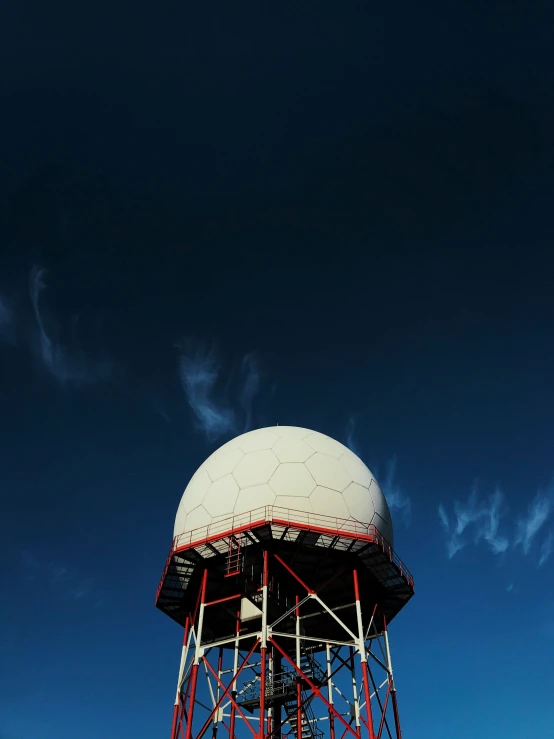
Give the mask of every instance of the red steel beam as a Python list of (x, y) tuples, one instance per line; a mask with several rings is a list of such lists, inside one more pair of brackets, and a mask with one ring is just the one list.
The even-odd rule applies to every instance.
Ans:
[(274, 558), (281, 563), (284, 568), (306, 589), (308, 593), (313, 594), (316, 592), (303, 582), (303, 581), (292, 569), (278, 554), (273, 554)]
[(297, 665), (293, 662), (289, 656), (278, 644), (273, 638), (269, 639), (278, 650), (292, 666), (296, 671), (307, 683), (315, 695), (320, 698), (333, 713), (350, 732), (357, 738), (358, 734), (348, 725), (344, 719), (329, 702), (323, 695), (319, 687), (314, 684)]
[[(225, 686), (207, 659), (203, 657), (204, 662), (219, 684), (224, 690), (222, 695), (213, 709), (202, 729), (194, 739), (201, 739), (206, 731), (217, 710), (225, 698), (229, 693), (231, 685), (235, 684), (233, 680), (226, 688)], [(230, 695), (230, 700), (231, 700), (243, 719), (245, 723), (252, 732), (255, 738), (256, 733), (250, 725), (245, 715), (236, 701)], [(259, 643), (259, 639), (257, 639), (236, 674), (235, 680), (246, 665), (250, 657)]]

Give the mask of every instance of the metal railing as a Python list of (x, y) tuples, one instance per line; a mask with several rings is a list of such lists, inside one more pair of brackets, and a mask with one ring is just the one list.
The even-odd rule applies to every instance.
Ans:
[[(266, 682), (265, 689), (265, 694), (267, 698), (277, 697), (288, 694), (295, 689), (296, 683), (296, 673), (289, 670), (276, 674)], [(260, 698), (261, 686), (260, 680), (245, 682), (240, 692), (241, 700), (245, 702), (258, 700)]]
[(315, 529), (319, 528), (334, 532), (352, 533), (364, 536), (374, 536), (379, 533), (374, 525), (361, 522), (354, 519), (345, 519), (322, 514), (290, 509), (272, 505), (266, 505), (244, 513), (236, 514), (197, 528), (179, 535), (175, 539), (175, 548), (179, 548), (224, 534), (239, 529), (246, 529), (256, 524), (275, 522), (281, 522), (287, 525), (299, 524)]
[(174, 539), (158, 591), (159, 593), (173, 554), (177, 550), (190, 548), (266, 524), (285, 526), (294, 529), (301, 529), (334, 536), (341, 536), (369, 541), (378, 544), (380, 549), (399, 570), (402, 577), (413, 587), (414, 583), (412, 575), (387, 541), (373, 524), (367, 524), (351, 518), (345, 519), (324, 514), (295, 510), (272, 505), (265, 505), (247, 512), (230, 516), (180, 534)]

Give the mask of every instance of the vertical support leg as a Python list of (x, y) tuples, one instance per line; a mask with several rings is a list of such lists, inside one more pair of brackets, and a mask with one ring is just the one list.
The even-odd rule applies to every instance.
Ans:
[[(333, 705), (333, 686), (331, 674), (331, 652), (329, 643), (326, 643), (326, 656), (327, 676), (328, 698), (329, 703), (332, 708)], [(334, 719), (335, 719), (333, 711), (329, 707), (329, 717), (330, 739), (335, 739), (335, 728)]]
[[(281, 739), (283, 731), (282, 725), (283, 715), (282, 703), (278, 702), (272, 706), (272, 734), (271, 739)], [(273, 672), (274, 678), (278, 676), (280, 680), (282, 677), (282, 662), (280, 654), (277, 651), (273, 645), (272, 650), (273, 656), (272, 660), (273, 664)]]
[[(275, 648), (271, 647), (268, 658), (268, 684), (274, 688), (274, 649)], [(270, 738), (273, 729), (274, 707), (270, 706), (267, 712), (267, 734)]]
[(266, 679), (267, 638), (267, 612), (268, 580), (268, 552), (264, 551), (262, 594), (262, 622), (261, 645), (260, 651), (261, 657), (261, 676), (260, 699), (260, 716), (259, 733), (260, 739), (263, 739), (265, 735), (265, 701)]
[(187, 615), (185, 622), (184, 632), (181, 656), (174, 707), (172, 726), (170, 739), (175, 739), (176, 736), (181, 697), (181, 688), (186, 659), (188, 648), (188, 639), (190, 623), (190, 617)]
[[(219, 702), (221, 691), (221, 683), (220, 683), (222, 671), (223, 657), (223, 647), (219, 647), (218, 664), (218, 680), (216, 694), (215, 699), (217, 704)], [(218, 723), (219, 711), (215, 711), (214, 720), (212, 734), (213, 739), (215, 739), (217, 734), (218, 728)]]
[(349, 661), (351, 672), (352, 691), (355, 721), (356, 731), (358, 736), (361, 739), (360, 704), (358, 693), (355, 666), (355, 651), (353, 647), (349, 647), (350, 658)]
[(353, 572), (354, 584), (354, 589), (356, 608), (358, 631), (358, 649), (360, 656), (364, 695), (366, 707), (366, 714), (368, 725), (368, 729), (369, 739), (374, 739), (374, 731), (370, 697), (367, 658), (365, 646), (365, 640), (363, 628), (359, 588), (358, 574), (355, 569)]
[(265, 700), (266, 678), (266, 647), (261, 647), (261, 665), (260, 678), (261, 682), (260, 691), (260, 707), (259, 730), (259, 735), (260, 739), (263, 739), (265, 735)]
[(235, 730), (236, 708), (235, 703), (237, 695), (236, 685), (235, 681), (238, 668), (239, 644), (239, 640), (241, 620), (241, 613), (239, 609), (236, 616), (236, 638), (234, 646), (234, 650), (233, 673), (231, 691), (232, 701), (231, 705), (230, 728), (229, 735), (230, 733), (230, 739), (235, 739)]
[[(296, 728), (296, 739), (302, 739), (302, 711), (301, 707), (302, 699), (300, 678), (298, 675), (296, 687), (297, 697), (297, 707), (296, 711), (297, 715)], [(296, 621), (295, 625), (296, 641), (296, 665), (300, 669), (301, 657), (300, 632), (299, 600), (298, 594), (296, 597), (296, 606), (295, 613)]]
[(396, 690), (393, 686), (391, 693), (393, 707), (395, 726), (396, 732), (398, 739), (402, 739), (402, 734), (400, 726), (400, 722), (398, 708)]
[(302, 712), (301, 705), (302, 701), (301, 686), (300, 678), (297, 678), (296, 691), (297, 689), (297, 707), (296, 711), (297, 715), (296, 724), (296, 739), (302, 739)]
[(398, 739), (402, 739), (396, 691), (395, 687), (394, 680), (388, 635), (386, 620), (383, 616), (384, 626), (384, 632), (388, 672), (389, 670), (389, 684), (392, 702), (396, 732)]
[(202, 654), (201, 645), (206, 593), (208, 570), (205, 568), (202, 581), (200, 597), (200, 603), (198, 621), (198, 628), (196, 636), (196, 647), (194, 661), (191, 671), (191, 685), (189, 699), (189, 713), (188, 711), (185, 739), (191, 739), (192, 733), (192, 727), (194, 715), (194, 705), (196, 694), (196, 690), (198, 675), (199, 662)]

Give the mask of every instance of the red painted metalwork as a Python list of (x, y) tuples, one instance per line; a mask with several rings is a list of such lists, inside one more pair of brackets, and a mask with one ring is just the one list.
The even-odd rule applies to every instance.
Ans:
[[(224, 688), (223, 692), (213, 709), (208, 719), (195, 739), (202, 739), (203, 736), (221, 703), (230, 692), (230, 685), (225, 687), (215, 671), (206, 658), (204, 657), (203, 659), (208, 669), (213, 675), (221, 687)], [(237, 677), (242, 671), (259, 643), (257, 639), (253, 646), (237, 672)], [(247, 723), (245, 715), (238, 704), (231, 698), (234, 703), (236, 709), (244, 720), (246, 724), (251, 730), (254, 736), (256, 736), (256, 732), (251, 728), (249, 723)]]
[[(364, 659), (362, 662), (362, 676), (364, 695), (365, 700), (368, 732), (369, 739), (374, 739), (373, 720), (371, 707), (367, 661)], [(358, 575), (357, 570), (353, 570), (353, 576), (354, 592), (357, 608), (359, 608), (360, 600), (360, 595)], [(363, 634), (359, 636), (363, 638)]]
[(330, 735), (331, 739), (335, 739), (335, 733), (334, 714), (330, 711), (329, 710), (329, 715)]
[[(264, 625), (267, 613), (262, 616), (262, 639), (260, 653), (261, 666), (260, 675), (260, 690), (259, 729), (260, 737), (264, 737), (265, 711), (266, 672), (267, 646), (267, 638)], [(263, 553), (263, 575), (262, 584), (264, 600), (261, 607), (265, 608), (265, 598), (267, 597), (268, 579), (268, 553), (265, 549)]]
[(227, 601), (234, 600), (241, 597), (241, 593), (237, 593), (232, 595), (221, 598), (207, 602), (203, 605), (208, 606), (219, 604)]
[[(256, 739), (332, 739), (350, 734), (360, 739), (362, 733), (370, 739), (383, 739), (383, 734), (401, 739), (399, 712), (387, 638), (385, 663), (370, 650), (374, 640), (384, 639), (387, 631), (387, 613), (395, 614), (402, 606), (389, 612), (391, 591), (377, 568), (395, 566), (386, 577), (399, 578), (406, 601), (413, 592), (413, 578), (376, 529), (367, 525), (364, 531), (346, 532), (337, 521), (335, 530), (310, 521), (293, 521), (294, 514), (265, 510), (263, 517), (251, 515), (247, 526), (234, 519), (228, 529), (196, 539), (192, 534), (183, 546), (174, 541), (158, 593), (175, 593), (173, 602), (186, 598), (187, 608), (179, 684), (172, 717), (171, 739), (202, 739), (212, 724), (212, 739), (243, 739), (246, 732)], [(234, 552), (228, 540), (238, 534), (244, 534), (240, 552), (241, 566), (231, 580), (224, 579), (230, 574), (228, 555)], [(340, 687), (352, 683), (355, 716), (338, 705), (343, 699)], [(342, 548), (316, 546), (317, 534), (343, 541)], [(358, 551), (370, 553), (358, 570), (355, 564)], [(241, 599), (241, 608), (230, 611), (226, 606)], [(321, 650), (325, 650), (327, 669), (322, 669)], [(304, 533), (279, 540), (292, 530)], [(319, 717), (317, 706), (324, 707), (325, 720)], [(203, 673), (217, 688), (204, 684)], [(345, 659), (341, 656), (350, 645), (351, 653)], [(373, 677), (384, 669), (385, 679)], [(294, 590), (306, 591), (301, 597)]]
[(398, 707), (396, 692), (396, 688), (391, 691), (392, 696), (393, 712), (395, 724), (395, 728), (398, 739), (402, 739), (402, 734), (400, 725), (400, 721)]
[(307, 585), (305, 583), (283, 559), (278, 555), (274, 553), (274, 557), (299, 583), (303, 587), (308, 591), (306, 592), (313, 594), (315, 591)]
[[(287, 510), (289, 518), (279, 516), (280, 512), (286, 510), (275, 506), (266, 506), (251, 513), (257, 514), (253, 519), (250, 513), (230, 517), (218, 523), (221, 528), (215, 533), (201, 536), (200, 531), (204, 532), (210, 527), (200, 527), (196, 535), (194, 530), (187, 534), (188, 541), (184, 542), (181, 537), (176, 537), (172, 545), (164, 573), (158, 589), (158, 595), (173, 554), (217, 541), (224, 540), (228, 541), (229, 537), (257, 529), (269, 524), (333, 536), (338, 536), (368, 543), (378, 543), (382, 550), (388, 552), (390, 561), (398, 565), (403, 577), (413, 586), (413, 578), (408, 569), (392, 549), (387, 541), (373, 524), (363, 524), (346, 519), (332, 517), (316, 514), (308, 514), (304, 511)], [(311, 522), (305, 523), (301, 519), (311, 515), (317, 520), (326, 518), (335, 525), (326, 526)], [(359, 525), (364, 531), (352, 531), (354, 524)], [(247, 515), (248, 521), (241, 524), (242, 518)]]
[(368, 730), (369, 739), (374, 739), (373, 721), (370, 698), (369, 682), (367, 662), (365, 660), (362, 664), (362, 672), (364, 696), (366, 707), (367, 720), (366, 723)]
[[(188, 718), (185, 739), (191, 739), (192, 731), (192, 719), (194, 711), (194, 703), (196, 695), (196, 691), (198, 675), (198, 663), (195, 658), (195, 662), (192, 666), (190, 694), (189, 699), (189, 716)], [(201, 587), (199, 597), (200, 608), (205, 600), (208, 576), (208, 571), (206, 568), (203, 574)]]
[(231, 536), (229, 539), (229, 546), (225, 576), (226, 577), (237, 575), (240, 573), (241, 557), (241, 538), (236, 536)]
[(186, 729), (185, 739), (191, 739), (192, 733), (192, 720), (194, 712), (194, 703), (196, 695), (196, 691), (198, 675), (198, 665), (196, 664), (192, 666), (191, 679), (191, 686), (189, 698), (189, 712)]
[(175, 703), (174, 708), (172, 726), (171, 730), (170, 739), (174, 739), (176, 735), (177, 722), (178, 720), (179, 714), (179, 710), (180, 706), (179, 703)]
[[(302, 686), (299, 677), (297, 677), (296, 688), (296, 735), (298, 739), (302, 738), (302, 709), (303, 705), (302, 696)], [(295, 609), (295, 616), (298, 624), (300, 615), (299, 606), (300, 598), (296, 594), (295, 599), (296, 608)], [(290, 568), (287, 567), (290, 573)]]
[(355, 737), (357, 737), (357, 733), (345, 722), (343, 718), (327, 700), (323, 695), (321, 691), (307, 676), (298, 665), (297, 666), (286, 653), (277, 643), (274, 639), (271, 639), (272, 643), (300, 676), (308, 684), (315, 696), (321, 699), (332, 712)]
[[(176, 701), (175, 700), (173, 719), (171, 732), (170, 739), (175, 739), (176, 735), (179, 717), (180, 709), (180, 691), (178, 686)], [(190, 619), (191, 618), (187, 617), (185, 622), (182, 649), (183, 650), (185, 649), (188, 641), (190, 623)]]
[(302, 709), (303, 705), (301, 683), (299, 679), (297, 679), (296, 692), (297, 705), (296, 710), (296, 734), (297, 738), (302, 737)]
[[(235, 739), (235, 723), (236, 711), (235, 704), (237, 692), (236, 689), (236, 678), (233, 673), (233, 678), (231, 684), (231, 696), (232, 700), (231, 709), (230, 725), (229, 730), (230, 739)], [(236, 638), (238, 638), (240, 634), (240, 625), (241, 615), (240, 611), (237, 611), (236, 618), (235, 630)], [(233, 671), (234, 674), (234, 668)]]
[[(396, 691), (393, 679), (391, 675), (390, 683), (391, 693), (393, 708), (393, 712), (395, 724), (395, 728), (397, 735), (398, 739), (402, 739), (402, 734), (401, 730), (397, 699)], [(384, 626), (385, 632), (388, 632), (388, 628), (385, 617), (384, 619)]]
[(387, 690), (384, 703), (379, 727), (377, 737), (377, 739), (381, 739), (386, 713), (387, 706), (390, 694), (390, 681), (387, 686)]

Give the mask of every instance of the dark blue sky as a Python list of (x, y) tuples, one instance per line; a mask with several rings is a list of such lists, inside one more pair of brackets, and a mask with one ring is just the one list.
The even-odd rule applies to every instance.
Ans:
[(397, 550), (416, 577), (416, 596), (390, 630), (405, 737), (445, 739), (549, 736), (554, 722), (552, 703), (554, 644), (553, 562), (554, 274), (552, 203), (554, 199), (554, 73), (551, 37), (554, 12), (546, 2), (399, 3), (389, 7), (367, 3), (196, 3), (46, 4), (21, 0), (0, 10), (1, 95), (0, 152), (0, 446), (2, 594), (0, 641), (0, 735), (3, 739), (167, 736), (181, 639), (178, 628), (153, 607), (155, 591), (171, 541), (174, 514), (188, 478), (208, 454), (236, 432), (274, 423), (308, 426), (352, 444), (381, 480), (394, 511)]

